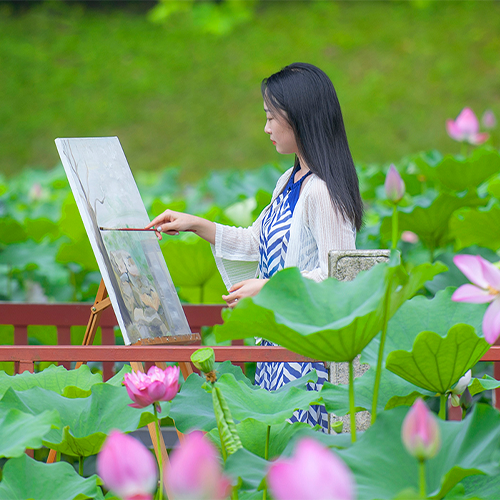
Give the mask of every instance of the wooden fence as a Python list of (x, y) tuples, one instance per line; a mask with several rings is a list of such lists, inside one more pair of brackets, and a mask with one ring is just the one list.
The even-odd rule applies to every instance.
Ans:
[[(69, 368), (71, 363), (80, 361), (93, 362), (103, 362), (103, 375), (106, 380), (112, 375), (114, 362), (136, 361), (153, 362), (161, 361), (178, 362), (190, 362), (190, 355), (199, 347), (195, 345), (187, 346), (162, 345), (148, 346), (115, 346), (114, 328), (118, 323), (111, 307), (101, 314), (100, 325), (102, 332), (102, 346), (71, 346), (70, 327), (75, 326), (84, 326), (88, 324), (91, 304), (35, 304), (0, 302), (0, 325), (14, 325), (14, 345), (0, 345), (0, 361), (14, 362), (16, 374), (26, 370), (33, 372), (34, 362), (45, 361), (58, 362)], [(280, 347), (268, 347), (264, 349), (258, 346), (244, 346), (242, 341), (235, 341), (232, 346), (214, 348), (217, 362), (228, 360), (241, 366), (244, 362), (261, 361), (305, 361), (309, 359)], [(184, 310), (189, 324), (193, 333), (200, 332), (202, 326), (211, 326), (222, 323), (221, 315), (222, 305), (183, 305)], [(29, 325), (48, 325), (57, 327), (58, 346), (28, 345), (28, 329)], [(494, 377), (500, 380), (500, 345), (495, 345), (483, 356), (482, 361), (490, 361), (494, 363)], [(500, 389), (495, 389), (494, 405), (500, 409)]]

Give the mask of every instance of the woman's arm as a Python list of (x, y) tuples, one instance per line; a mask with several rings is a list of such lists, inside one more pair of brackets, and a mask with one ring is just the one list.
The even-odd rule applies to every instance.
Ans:
[(162, 239), (161, 233), (165, 233), (171, 235), (175, 235), (182, 231), (186, 231), (193, 232), (213, 245), (215, 242), (216, 227), (215, 223), (199, 217), (188, 214), (173, 211), (168, 209), (152, 220), (145, 228), (155, 227), (157, 232), (158, 238)]

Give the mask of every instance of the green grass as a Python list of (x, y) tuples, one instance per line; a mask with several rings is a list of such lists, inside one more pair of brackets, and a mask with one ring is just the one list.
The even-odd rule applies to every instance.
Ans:
[(166, 25), (151, 24), (145, 15), (131, 12), (86, 10), (77, 5), (46, 4), (15, 15), (0, 3), (0, 171), (12, 175), (27, 166), (53, 167), (59, 160), (53, 141), (56, 137), (118, 135), (133, 170), (154, 170), (173, 165), (181, 166), (184, 179), (198, 179), (209, 170), (232, 168), (249, 169), (281, 159), (265, 135), (259, 81), (292, 61), (307, 61), (318, 65), (330, 75), (338, 92), (354, 159), (359, 163), (398, 161), (404, 154), (437, 147), (443, 153), (460, 151), (458, 145), (446, 136), (445, 119), (455, 117), (464, 106), (470, 106), (479, 114), (489, 107), (500, 117), (500, 4), (496, 2), (439, 2), (419, 10), (413, 2), (329, 2), (309, 3), (280, 1), (260, 3), (254, 19), (224, 38), (205, 35), (192, 28), (185, 17), (177, 15)]

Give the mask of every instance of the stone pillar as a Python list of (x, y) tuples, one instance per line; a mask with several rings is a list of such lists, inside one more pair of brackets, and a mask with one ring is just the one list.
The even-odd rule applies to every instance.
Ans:
[[(329, 252), (329, 277), (333, 277), (340, 281), (350, 281), (354, 279), (360, 271), (368, 270), (378, 263), (388, 261), (390, 257), (390, 250), (347, 250), (339, 251), (333, 250)], [(349, 367), (348, 363), (337, 363), (333, 362), (329, 364), (329, 381), (336, 385), (349, 383)], [(360, 431), (366, 430), (369, 426), (371, 417), (370, 412), (366, 411), (356, 413), (356, 429)], [(334, 432), (331, 428), (336, 422), (343, 421), (343, 428), (342, 432), (350, 432), (350, 419), (349, 415), (338, 417), (330, 413), (330, 432)], [(370, 365), (360, 364), (360, 356), (357, 356), (353, 365), (355, 378), (362, 376), (368, 369)]]

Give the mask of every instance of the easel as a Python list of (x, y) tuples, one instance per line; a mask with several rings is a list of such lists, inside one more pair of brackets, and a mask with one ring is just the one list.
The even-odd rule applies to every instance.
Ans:
[[(100, 318), (104, 310), (111, 306), (111, 302), (109, 297), (103, 280), (101, 280), (94, 303), (91, 308), (91, 312), (88, 324), (83, 338), (82, 345), (92, 345), (94, 341)], [(187, 339), (187, 343), (191, 343), (201, 340), (200, 334), (196, 334), (183, 335), (183, 338), (174, 340), (169, 337), (160, 337), (152, 339), (143, 339), (132, 345), (173, 344), (185, 344)], [(168, 464), (169, 460), (162, 434), (160, 433), (160, 451), (158, 448), (158, 442), (157, 431), (155, 422), (151, 422), (148, 427), (155, 453), (157, 457), (161, 454), (164, 466)], [(187, 362), (178, 363), (185, 380), (193, 371), (191, 363)], [(130, 362), (131, 367), (135, 371), (146, 372), (142, 362)], [(52, 463), (56, 460), (57, 451), (51, 449), (46, 463)], [(166, 368), (166, 362), (156, 362), (155, 365), (162, 369)], [(83, 361), (76, 364), (75, 369), (77, 369), (86, 362)], [(182, 440), (183, 435), (177, 431), (180, 440)]]

